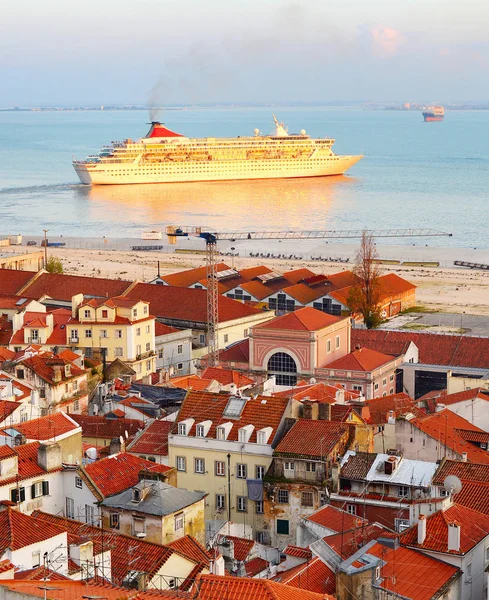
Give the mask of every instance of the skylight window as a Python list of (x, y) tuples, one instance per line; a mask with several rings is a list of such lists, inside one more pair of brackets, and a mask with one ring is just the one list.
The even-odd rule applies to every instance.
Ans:
[(233, 396), (229, 400), (223, 413), (224, 416), (232, 418), (238, 418), (240, 417), (246, 403), (246, 399), (244, 398)]

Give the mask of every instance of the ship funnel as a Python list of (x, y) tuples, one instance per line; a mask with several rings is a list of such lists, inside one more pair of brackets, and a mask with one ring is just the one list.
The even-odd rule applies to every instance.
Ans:
[(165, 127), (161, 122), (157, 121), (151, 121), (151, 126), (148, 132), (144, 138), (159, 138), (178, 137), (182, 137), (181, 134), (172, 131)]

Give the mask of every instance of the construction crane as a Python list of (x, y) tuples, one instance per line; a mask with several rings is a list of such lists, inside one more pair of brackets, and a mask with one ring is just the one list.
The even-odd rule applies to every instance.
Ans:
[(293, 230), (289, 231), (221, 232), (214, 231), (207, 227), (181, 226), (167, 226), (166, 233), (170, 244), (176, 244), (177, 237), (195, 237), (202, 238), (206, 245), (207, 304), (207, 326), (208, 352), (207, 361), (209, 366), (217, 366), (219, 361), (218, 318), (218, 280), (216, 267), (219, 254), (217, 246), (219, 240), (225, 240), (229, 241), (295, 239), (305, 240), (310, 239), (361, 239), (364, 234), (377, 238), (388, 238), (433, 237), (452, 236), (452, 234), (431, 229), (402, 229), (368, 230), (319, 230), (303, 231)]

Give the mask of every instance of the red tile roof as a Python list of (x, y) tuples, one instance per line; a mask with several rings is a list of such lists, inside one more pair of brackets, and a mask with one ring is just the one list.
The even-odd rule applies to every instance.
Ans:
[(489, 464), (489, 453), (486, 451), (465, 440), (460, 430), (464, 431), (477, 432), (483, 434), (487, 433), (482, 430), (448, 409), (442, 411), (411, 420), (411, 424), (457, 453), (461, 455), (466, 452), (470, 462)]
[(60, 436), (70, 432), (75, 433), (79, 426), (70, 416), (62, 412), (59, 412), (15, 425), (15, 429), (21, 433), (29, 440), (37, 440), (41, 441), (54, 440)]
[(417, 286), (396, 274), (394, 273), (388, 273), (380, 277), (379, 280), (381, 292), (381, 298), (385, 298), (387, 297), (414, 291)]
[[(20, 404), (18, 402), (10, 401), (0, 400), (0, 422), (5, 428), (6, 424), (3, 422), (19, 408)], [(0, 387), (1, 389), (1, 384)]]
[(259, 578), (241, 578), (230, 576), (202, 575), (198, 577), (199, 600), (216, 600), (216, 598), (221, 598), (229, 600), (333, 600), (332, 596), (327, 596), (281, 584), (273, 581)]
[(323, 541), (335, 551), (343, 560), (347, 559), (372, 540), (376, 540), (390, 530), (388, 530), (378, 523), (366, 523), (362, 526), (343, 532), (324, 537)]
[(402, 392), (396, 394), (367, 400), (365, 403), (369, 410), (370, 415), (366, 422), (373, 424), (383, 424), (387, 423), (389, 416), (389, 412), (393, 411), (395, 417), (405, 416), (410, 413), (415, 416), (421, 417), (425, 415), (417, 406), (414, 400), (407, 394)]
[(230, 346), (225, 349), (220, 351), (219, 355), (219, 359), (221, 362), (232, 363), (249, 363), (249, 337)]
[(214, 553), (205, 549), (195, 538), (189, 535), (184, 536), (166, 544), (169, 547), (175, 550), (181, 554), (197, 562), (206, 564), (208, 566), (210, 561), (214, 559)]
[[(170, 286), (139, 283), (127, 294), (127, 297), (140, 299), (151, 303), (151, 312), (159, 318), (170, 320), (178, 320), (203, 323), (207, 323), (207, 290), (192, 289)], [(220, 297), (218, 309), (219, 322), (226, 322), (232, 320), (260, 314), (262, 311), (226, 297)]]
[(298, 385), (289, 389), (273, 393), (274, 396), (286, 398), (292, 398), (296, 400), (301, 401), (308, 399), (317, 401), (321, 403), (330, 404), (334, 404), (337, 400), (336, 395), (338, 391), (344, 392), (345, 400), (357, 399), (361, 393), (353, 391), (347, 391), (339, 385), (329, 385), (323, 382), (319, 382), (312, 384)]
[(294, 457), (321, 457), (328, 456), (335, 451), (342, 452), (343, 446), (347, 442), (350, 431), (350, 426), (346, 424), (335, 421), (301, 419), (296, 421), (277, 446), (275, 451), (275, 455)]
[(339, 289), (351, 286), (357, 282), (357, 278), (352, 271), (347, 270), (338, 273), (327, 275), (328, 279), (333, 289)]
[(0, 345), (8, 345), (13, 334), (13, 330), (12, 321), (8, 320), (8, 318), (0, 315)]
[(380, 543), (376, 543), (368, 549), (366, 553), (377, 557), (383, 561), (381, 569), (381, 580), (375, 584), (391, 592), (395, 596), (420, 600), (430, 600), (436, 597), (442, 597), (436, 593), (441, 591), (449, 581), (459, 573), (458, 568), (419, 552), (414, 551), (404, 547), (399, 547), (395, 550)]
[(299, 546), (289, 545), (283, 550), (283, 554), (294, 557), (299, 558), (306, 560), (310, 560), (312, 557), (312, 551), (308, 548), (303, 548)]
[(323, 368), (331, 369), (346, 370), (366, 372), (370, 372), (394, 360), (392, 356), (388, 355), (366, 348), (360, 348), (332, 362), (325, 364)]
[(157, 321), (155, 321), (155, 337), (167, 335), (177, 332), (181, 331), (181, 330), (171, 326), (166, 325)]
[(446, 477), (450, 475), (455, 475), (460, 479), (463, 485), (460, 493), (454, 495), (453, 499), (455, 503), (489, 515), (489, 464), (476, 464), (468, 462), (448, 460), (443, 460), (433, 477), (432, 481), (433, 485), (442, 486)]
[(31, 283), (26, 286), (22, 289), (22, 295), (26, 297), (38, 299), (44, 296), (48, 296), (57, 300), (71, 301), (73, 296), (80, 293), (89, 296), (108, 298), (123, 295), (124, 291), (131, 285), (131, 281), (124, 281), (81, 276), (60, 274), (43, 273)]
[(165, 465), (160, 465), (125, 452), (121, 452), (85, 466), (84, 471), (96, 486), (104, 498), (117, 494), (137, 484), (140, 480), (139, 475), (141, 471), (147, 471), (155, 473), (165, 474), (172, 469)]
[(478, 400), (489, 401), (489, 390), (482, 388), (476, 388), (472, 389), (466, 390), (459, 392), (450, 394), (444, 393), (439, 392), (439, 395), (437, 396), (438, 404), (443, 404), (449, 406), (461, 402)]
[(354, 529), (368, 523), (365, 519), (351, 514), (330, 505), (326, 505), (311, 515), (304, 517), (313, 522), (338, 533)]
[[(62, 575), (59, 573), (43, 566), (21, 571), (17, 571), (14, 576), (15, 580), (22, 580), (37, 581), (47, 579), (45, 580), (66, 581), (72, 581), (69, 577)], [(81, 569), (77, 564), (77, 571), (80, 571)]]
[[(209, 419), (212, 423), (206, 438), (216, 438), (216, 427), (230, 421), (234, 424), (226, 439), (234, 441), (238, 441), (238, 429), (249, 424), (255, 425), (249, 441), (253, 444), (257, 439), (257, 431), (263, 428), (272, 427), (272, 432), (267, 443), (272, 443), (276, 432), (288, 405), (288, 400), (279, 398), (258, 396), (247, 400), (239, 418), (229, 418), (224, 413), (231, 396), (227, 394), (216, 394), (208, 392), (200, 392), (190, 391), (186, 395), (178, 415), (176, 424), (188, 418), (192, 418), (196, 420), (187, 435), (195, 436), (196, 424)], [(177, 424), (172, 431), (177, 432)]]
[(22, 513), (11, 507), (3, 507), (0, 513), (0, 554), (3, 555), (8, 550), (15, 551), (57, 536), (63, 533), (62, 529), (54, 525), (47, 523), (38, 523), (34, 517)]
[(0, 289), (3, 294), (13, 295), (18, 293), (20, 289), (36, 276), (35, 272), (6, 269), (0, 269)]
[[(207, 269), (206, 265), (201, 267), (193, 268), (162, 276), (161, 278), (168, 286), (181, 287), (186, 288), (198, 282), (206, 277), (207, 273)], [(227, 270), (231, 268), (230, 266), (224, 263), (217, 263), (216, 268), (217, 272)]]
[(380, 330), (352, 329), (351, 334), (351, 347), (358, 345), (397, 356), (405, 352), (410, 342), (414, 343), (419, 351), (419, 363), (447, 366), (457, 366), (489, 369), (489, 338), (470, 337), (457, 335), (440, 335), (429, 333)]
[[(38, 456), (39, 442), (33, 442), (24, 445), (16, 446), (12, 449), (18, 457), (18, 475), (2, 481), (2, 485), (6, 485), (45, 475), (47, 472), (38, 465)], [(10, 455), (7, 450), (3, 451), (5, 456)], [(60, 468), (56, 468), (49, 472), (53, 472), (61, 470)], [(0, 448), (4, 448), (6, 446), (0, 446)]]
[(125, 437), (125, 431), (128, 431), (128, 439), (132, 439), (137, 434), (139, 430), (143, 430), (145, 426), (144, 422), (136, 419), (108, 419), (103, 416), (71, 415), (71, 418), (77, 422), (82, 428), (82, 436), (85, 438), (90, 438), (111, 439), (120, 437), (121, 435)]
[[(78, 367), (69, 361), (58, 356), (35, 355), (22, 360), (21, 363), (30, 369), (50, 385), (63, 385), (68, 381), (86, 375), (86, 371)], [(60, 367), (59, 372), (61, 377), (59, 382), (54, 381), (56, 371), (55, 367)], [(69, 365), (69, 375), (65, 375), (65, 365)]]
[(132, 453), (149, 455), (168, 456), (168, 435), (174, 423), (170, 421), (155, 420), (153, 423), (149, 424), (143, 432), (128, 446), (127, 450)]
[(336, 577), (334, 571), (318, 557), (314, 557), (310, 562), (301, 564), (277, 575), (273, 580), (291, 587), (309, 591), (320, 594), (335, 594), (336, 590)]
[(256, 543), (252, 540), (235, 536), (224, 535), (220, 535), (219, 538), (220, 543), (226, 542), (230, 541), (233, 542), (234, 554), (234, 558), (239, 561), (245, 561), (255, 544)]
[[(7, 348), (3, 347), (0, 347), (0, 362), (7, 361), (12, 361), (15, 356), (15, 352), (12, 351)], [(0, 335), (1, 337), (1, 332)], [(0, 342), (1, 344), (1, 339)]]
[(204, 379), (196, 375), (190, 375), (186, 376), (173, 377), (169, 380), (169, 384), (180, 389), (201, 391), (205, 391), (212, 383), (212, 379)]
[(207, 367), (202, 374), (202, 378), (205, 379), (216, 380), (222, 385), (229, 385), (233, 383), (239, 388), (255, 384), (254, 380), (236, 371), (219, 367)]
[[(489, 536), (489, 517), (469, 508), (456, 504), (454, 504), (448, 508), (426, 516), (426, 538), (422, 544), (418, 544), (418, 529), (417, 524), (403, 532), (400, 536), (401, 543), (406, 546), (437, 552), (453, 554), (465, 554), (483, 540)], [(448, 550), (448, 526), (452, 523), (460, 524), (460, 551)]]
[(256, 557), (245, 563), (245, 569), (247, 577), (253, 577), (265, 570), (269, 567), (269, 563), (264, 559), (259, 557)]
[(292, 286), (284, 287), (281, 291), (293, 298), (300, 303), (304, 305), (308, 304), (326, 295), (330, 292), (331, 288), (328, 284), (325, 285), (310, 287), (304, 283), (299, 283)]
[(304, 331), (317, 331), (331, 326), (348, 317), (339, 317), (331, 315), (310, 307), (304, 307), (294, 312), (284, 315), (263, 323), (254, 326), (254, 329), (295, 330)]

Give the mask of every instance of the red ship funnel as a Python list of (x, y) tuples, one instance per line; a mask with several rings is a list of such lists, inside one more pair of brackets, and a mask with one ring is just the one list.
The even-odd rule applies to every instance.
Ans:
[(183, 137), (182, 134), (177, 133), (170, 130), (164, 126), (164, 125), (157, 121), (152, 121), (150, 125), (151, 125), (150, 129), (145, 137), (148, 138)]

